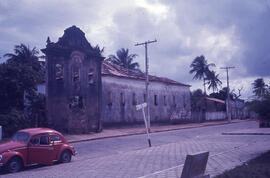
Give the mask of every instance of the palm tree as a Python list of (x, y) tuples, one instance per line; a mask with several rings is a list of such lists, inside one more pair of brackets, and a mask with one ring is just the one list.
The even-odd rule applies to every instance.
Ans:
[(207, 74), (210, 70), (209, 69), (210, 66), (215, 66), (215, 64), (211, 63), (212, 64), (208, 64), (207, 61), (203, 55), (196, 57), (193, 61), (190, 66), (191, 70), (188, 72), (191, 74), (195, 73), (194, 77), (192, 78), (195, 79), (199, 79), (199, 80), (203, 79), (204, 93), (206, 96), (205, 82), (207, 75)]
[(8, 57), (7, 63), (12, 64), (23, 65), (27, 65), (31, 66), (34, 71), (39, 72), (40, 68), (40, 64), (38, 60), (39, 57), (37, 56), (39, 53), (39, 52), (35, 47), (32, 49), (29, 48), (31, 47), (24, 45), (26, 44), (21, 44), (19, 45), (15, 45), (14, 52), (14, 54), (10, 53), (6, 53), (4, 56), (4, 57)]
[(133, 62), (133, 59), (139, 55), (135, 54), (129, 54), (129, 50), (127, 49), (122, 48), (116, 52), (116, 56), (114, 55), (109, 55), (108, 59), (106, 60), (114, 64), (120, 65), (121, 66), (125, 68), (136, 70), (140, 70), (139, 68), (139, 64), (137, 62)]
[(266, 85), (263, 78), (259, 78), (257, 79), (252, 83), (253, 87), (253, 92), (258, 98), (262, 98), (266, 94), (268, 85)]
[(213, 92), (213, 94), (215, 90), (218, 90), (218, 86), (221, 86), (222, 82), (218, 79), (219, 74), (216, 74), (216, 72), (212, 70), (213, 71), (209, 71), (207, 74), (206, 81), (206, 83), (208, 86), (209, 91), (212, 87)]

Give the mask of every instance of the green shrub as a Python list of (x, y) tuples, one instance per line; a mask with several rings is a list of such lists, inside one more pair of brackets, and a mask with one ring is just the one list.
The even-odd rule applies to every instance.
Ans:
[(2, 126), (3, 132), (3, 137), (9, 137), (13, 135), (14, 133), (20, 129), (26, 128), (31, 126), (30, 125), (29, 118), (25, 115), (23, 111), (15, 110), (17, 109), (13, 109), (8, 113), (4, 114), (0, 114), (0, 125)]
[(253, 111), (259, 114), (260, 119), (269, 120), (270, 120), (270, 96), (268, 95), (263, 98), (259, 100), (254, 100), (250, 102), (247, 103), (247, 108), (248, 106), (249, 110)]

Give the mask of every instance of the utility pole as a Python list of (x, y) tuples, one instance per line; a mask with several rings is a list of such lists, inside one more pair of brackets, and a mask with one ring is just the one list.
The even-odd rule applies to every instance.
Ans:
[(231, 121), (231, 115), (230, 100), (230, 95), (229, 97), (230, 92), (229, 83), (229, 75), (228, 73), (229, 69), (232, 69), (236, 67), (230, 67), (226, 66), (228, 67), (223, 67), (219, 68), (222, 69), (226, 70), (227, 78), (227, 96), (226, 107), (226, 111), (227, 117), (229, 124)]
[(148, 44), (157, 42), (156, 38), (155, 40), (151, 41), (149, 41), (149, 40), (142, 43), (136, 43), (135, 46), (144, 45), (145, 49), (145, 64), (146, 80), (146, 96), (147, 110), (146, 114), (147, 118), (148, 131), (150, 132), (150, 115), (149, 94), (148, 86), (149, 84), (149, 78), (148, 73), (149, 65), (148, 61), (147, 48)]

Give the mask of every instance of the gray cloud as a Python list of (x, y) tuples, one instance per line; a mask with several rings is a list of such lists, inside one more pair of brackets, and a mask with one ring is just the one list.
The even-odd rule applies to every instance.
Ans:
[(91, 23), (96, 23), (96, 21), (100, 20), (98, 15), (95, 11), (95, 7), (100, 6), (94, 1), (82, 1), (79, 3), (75, 3), (71, 1), (55, 1), (51, 0), (45, 1), (37, 1), (26, 0), (22, 1), (0, 1), (0, 31), (1, 43), (0, 41), (1, 48), (0, 52), (4, 53), (12, 50), (14, 45), (20, 43), (25, 43), (40, 48), (44, 47), (47, 36), (51, 36), (55, 41), (63, 34), (63, 30), (68, 27), (75, 24), (82, 27), (91, 19)]
[(266, 1), (235, 1), (231, 0), (221, 1), (202, 1), (185, 1), (185, 3), (179, 0), (177, 6), (173, 1), (174, 9), (177, 13), (177, 25), (182, 27), (183, 31), (188, 35), (194, 34), (197, 35), (202, 28), (206, 28), (211, 30), (215, 33), (222, 33), (223, 30), (234, 26), (235, 31), (234, 33), (235, 37), (234, 40), (240, 42), (239, 50), (229, 60), (224, 63), (226, 65), (238, 65), (246, 68), (246, 72), (238, 73), (243, 76), (250, 76), (254, 75), (269, 76), (270, 74), (268, 69), (270, 66), (269, 54), (270, 48), (270, 35), (268, 34), (270, 29), (270, 21), (268, 20), (270, 16), (270, 8)]

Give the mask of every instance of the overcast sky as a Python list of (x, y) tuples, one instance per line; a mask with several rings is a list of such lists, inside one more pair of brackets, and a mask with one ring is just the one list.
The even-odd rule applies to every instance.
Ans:
[(242, 94), (244, 99), (251, 96), (251, 84), (257, 77), (263, 77), (269, 85), (270, 78), (270, 0), (153, 0), (72, 0), (0, 0), (0, 55), (2, 63), (4, 53), (12, 52), (14, 45), (22, 43), (41, 49), (45, 47), (48, 35), (54, 43), (62, 36), (65, 29), (75, 24), (84, 31), (88, 40), (93, 46), (98, 45), (105, 48), (104, 57), (114, 53), (121, 48), (128, 48), (130, 52), (140, 55), (134, 60), (140, 63), (141, 68), (144, 72), (144, 46), (133, 46), (138, 42), (157, 39), (157, 43), (149, 45), (150, 74), (167, 77), (183, 83), (192, 85), (191, 91), (202, 86), (202, 81), (193, 81), (189, 66), (196, 56), (204, 55), (209, 63), (215, 63), (216, 67), (211, 69), (217, 70), (225, 88), (226, 85), (226, 73), (219, 67), (230, 66), (236, 66), (230, 72), (231, 89), (237, 90), (243, 86)]

